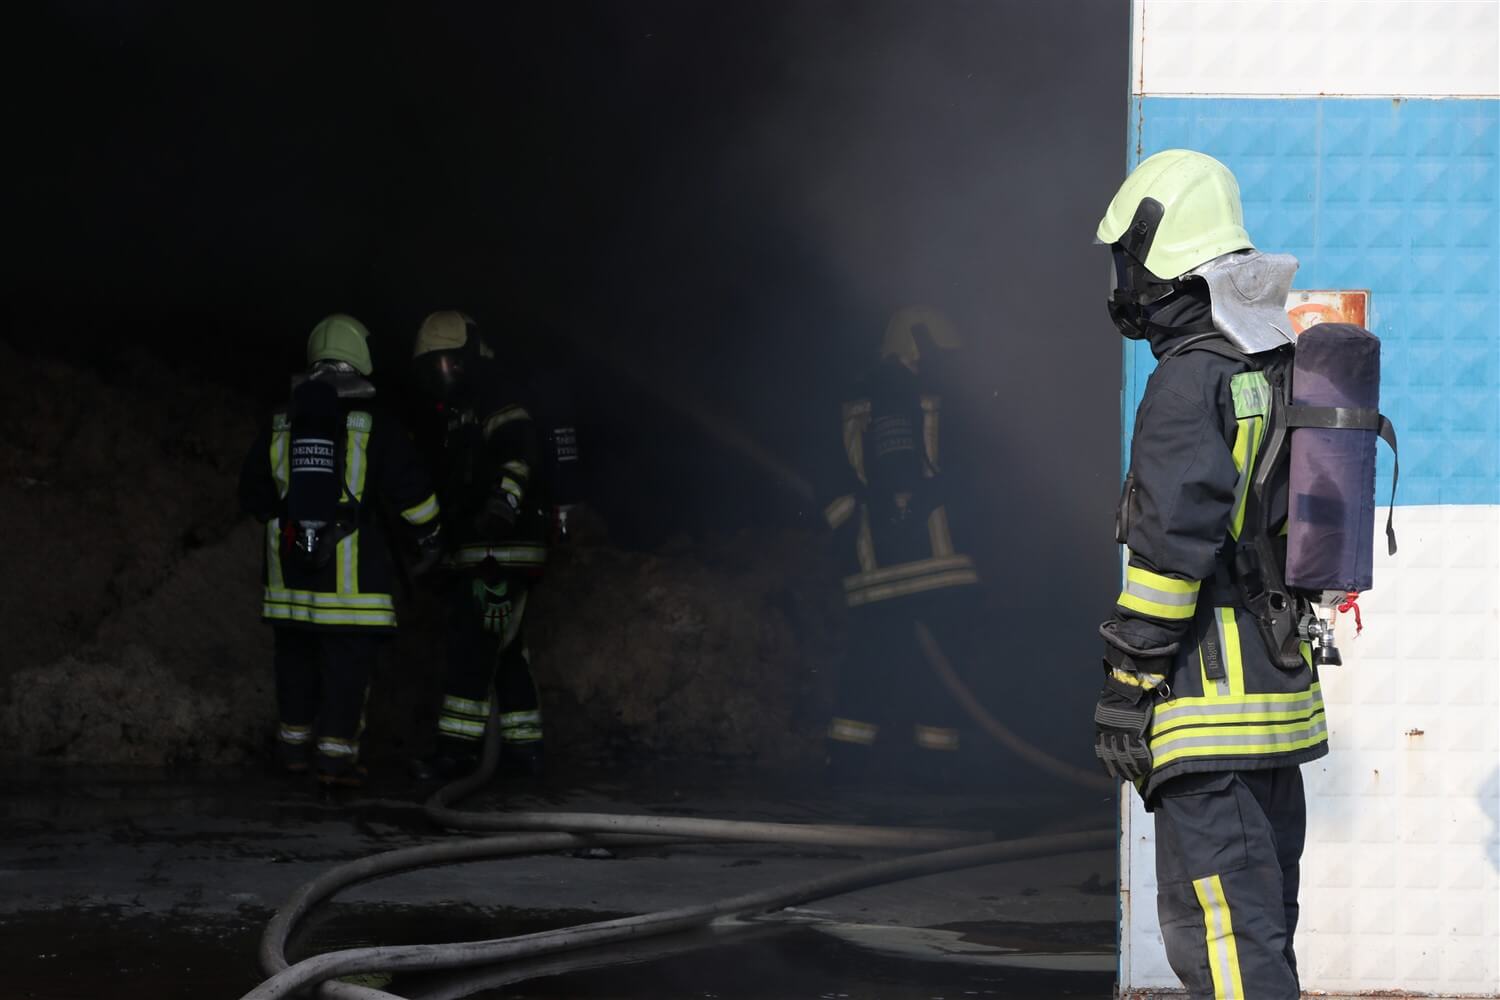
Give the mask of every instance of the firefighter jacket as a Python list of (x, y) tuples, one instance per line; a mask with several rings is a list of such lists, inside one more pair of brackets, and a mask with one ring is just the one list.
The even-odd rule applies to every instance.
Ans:
[(375, 409), (367, 399), (344, 403), (343, 505), (354, 512), (352, 530), (338, 540), (331, 563), (313, 571), (283, 560), (285, 502), (290, 484), (289, 450), (291, 427), (286, 409), (279, 410), (264, 424), (242, 467), (238, 496), (243, 510), (265, 523), (263, 619), (271, 624), (328, 629), (393, 629), (398, 624), (392, 595), (397, 570), (382, 513), (389, 510), (392, 522), (413, 539), (431, 532), (439, 515), (438, 501), (405, 428), (391, 415)]
[[(439, 410), (423, 441), (436, 480), (443, 513), (443, 532), (448, 548), (442, 564), (449, 569), (472, 569), (491, 560), (504, 571), (539, 577), (546, 563), (549, 515), (539, 460), (538, 434), (524, 390), (502, 378), (494, 366), (486, 363), (475, 370), (472, 393), (462, 403)], [(515, 516), (509, 526), (486, 514), (486, 506), (498, 500), (511, 508)]]
[[(1137, 413), (1119, 516), (1119, 536), (1129, 549), (1124, 585), (1108, 628), (1138, 650), (1178, 645), (1153, 705), (1148, 735), (1154, 768), (1140, 789), (1146, 800), (1165, 779), (1187, 772), (1281, 767), (1314, 759), (1327, 753), (1327, 732), (1319, 678), (1305, 643), (1302, 664), (1290, 670), (1280, 667), (1245, 604), (1234, 576), (1234, 557), (1245, 529), (1248, 487), (1260, 453), (1272, 396), (1264, 371), (1205, 349), (1171, 353), (1187, 339), (1187, 333), (1160, 329), (1151, 344), (1161, 362), (1149, 380)], [(1270, 506), (1273, 531), (1285, 530), (1285, 470)], [(1162, 682), (1158, 675), (1134, 672), (1118, 679), (1150, 687)]]
[(943, 589), (976, 585), (980, 581), (971, 557), (956, 551), (952, 540), (939, 443), (941, 396), (925, 390), (918, 376), (894, 358), (881, 363), (859, 383), (842, 408), (842, 432), (847, 469), (835, 499), (825, 507), (825, 518), (845, 555), (844, 591), (848, 606), (853, 608)]

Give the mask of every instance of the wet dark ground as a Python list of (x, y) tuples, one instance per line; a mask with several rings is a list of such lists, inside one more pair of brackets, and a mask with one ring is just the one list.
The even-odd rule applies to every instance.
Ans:
[[(331, 802), (252, 779), (227, 782), (86, 776), (67, 786), (19, 779), (0, 788), (0, 997), (39, 1000), (239, 997), (263, 978), (254, 955), (262, 929), (289, 889), (342, 860), (438, 838), (418, 815), (369, 801)], [(1114, 892), (1097, 857), (1073, 868), (1027, 870), (1000, 866), (859, 893), (797, 911), (601, 952), (591, 951), (498, 970), (365, 981), (413, 998), (734, 998), (1003, 998), (1111, 997)], [(856, 862), (851, 852), (719, 847), (697, 850), (655, 849), (605, 862), (520, 858), (481, 882), (407, 876), (376, 882), (317, 912), (293, 942), (292, 957), (345, 947), (490, 938), (585, 923), (787, 880)], [(897, 821), (917, 811), (933, 825), (997, 827), (1009, 810), (985, 799), (874, 796), (854, 805), (786, 795), (769, 802), (764, 791), (672, 780), (600, 782), (583, 803), (572, 792), (540, 788), (517, 806), (595, 808), (605, 798), (618, 809), (815, 821)]]

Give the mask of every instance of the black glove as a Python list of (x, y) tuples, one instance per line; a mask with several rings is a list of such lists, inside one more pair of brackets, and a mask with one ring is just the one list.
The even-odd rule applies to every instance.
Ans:
[(1095, 754), (1112, 778), (1138, 782), (1150, 773), (1152, 761), (1146, 734), (1151, 719), (1152, 697), (1150, 692), (1140, 687), (1130, 688), (1110, 676), (1106, 681), (1096, 706), (1094, 717), (1096, 733)]
[(1165, 680), (1178, 644), (1148, 649), (1131, 648), (1106, 624), (1100, 631), (1106, 641), (1104, 661), (1105, 683), (1096, 705), (1094, 717), (1096, 733), (1095, 754), (1112, 778), (1138, 782), (1150, 774), (1152, 763), (1147, 733), (1155, 700), (1171, 694)]
[(434, 526), (430, 531), (416, 540), (416, 556), (410, 571), (412, 577), (420, 577), (431, 571), (441, 558), (442, 553), (441, 534), (440, 527)]
[(505, 535), (513, 528), (518, 516), (520, 503), (516, 495), (496, 485), (487, 496), (484, 506), (476, 519), (476, 526), (486, 537), (495, 538)]

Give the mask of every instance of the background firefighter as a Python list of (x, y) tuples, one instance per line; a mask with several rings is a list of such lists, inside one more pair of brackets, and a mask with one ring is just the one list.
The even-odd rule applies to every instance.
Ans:
[(962, 665), (977, 603), (979, 578), (972, 559), (954, 548), (940, 445), (943, 400), (932, 370), (936, 353), (956, 350), (961, 342), (949, 321), (937, 309), (917, 306), (899, 310), (888, 323), (878, 362), (858, 383), (842, 407), (843, 477), (824, 513), (844, 562), (843, 588), (849, 612), (848, 652), (840, 677), (835, 714), (828, 727), (831, 772), (836, 779), (857, 780), (867, 775), (876, 745), (906, 758), (905, 750), (924, 751), (916, 766), (929, 777), (943, 774), (949, 757), (960, 748), (959, 707), (928, 668), (915, 636), (915, 623), (925, 623), (954, 662)]
[(426, 561), (436, 558), (439, 520), (437, 500), (405, 430), (392, 415), (376, 410), (367, 329), (351, 316), (332, 315), (314, 327), (307, 344), (308, 372), (294, 379), (290, 402), (267, 420), (245, 460), (240, 479), (240, 506), (266, 525), (263, 618), (275, 628), (274, 654), (280, 723), (277, 745), (282, 766), (291, 773), (306, 772), (313, 761), (323, 784), (358, 785), (363, 772), (358, 763), (369, 679), (381, 641), (398, 626), (391, 592), (396, 558), (383, 528), (382, 504), (400, 515), (396, 520)]
[[(1285, 566), (1286, 468), (1267, 467), (1269, 491), (1253, 486), (1293, 329), (1283, 309), (1297, 261), (1256, 251), (1243, 227), (1238, 183), (1226, 167), (1202, 153), (1169, 149), (1142, 162), (1119, 189), (1098, 228), (1098, 240), (1113, 247), (1117, 280), (1110, 314), (1125, 337), (1147, 340), (1158, 362), (1139, 407), (1119, 514), (1119, 539), (1130, 549), (1125, 582), (1112, 618), (1103, 625), (1105, 686), (1096, 709), (1096, 753), (1111, 773), (1133, 781), (1156, 820), (1158, 907), (1169, 963), (1193, 997), (1296, 998), (1299, 994), (1293, 945), (1306, 811), (1299, 765), (1327, 753), (1327, 735), (1318, 675), (1305, 644), (1293, 667), (1280, 666), (1246, 597)], [(1260, 531), (1279, 549), (1280, 567), (1252, 564)]]
[(529, 593), (541, 576), (546, 561), (550, 514), (543, 494), (537, 431), (520, 382), (507, 376), (470, 317), (452, 310), (430, 314), (419, 329), (413, 354), (414, 374), (421, 394), (434, 405), (421, 438), (438, 480), (447, 546), (442, 587), (447, 610), (445, 693), (437, 728), (435, 752), (413, 762), (413, 773), (421, 779), (446, 778), (470, 772), (476, 766), (491, 709), (490, 698), (493, 684), (506, 763), (535, 774), (542, 764), (542, 716), (525, 637), (524, 618)]

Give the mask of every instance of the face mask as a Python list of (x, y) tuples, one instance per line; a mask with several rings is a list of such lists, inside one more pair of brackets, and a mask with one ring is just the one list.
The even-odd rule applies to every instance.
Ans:
[(451, 403), (457, 396), (463, 384), (465, 375), (465, 361), (457, 351), (435, 351), (421, 356), (416, 360), (415, 373), (418, 389), (425, 396), (438, 402)]
[(1107, 305), (1111, 319), (1122, 334), (1129, 339), (1145, 339), (1151, 315), (1169, 300), (1178, 290), (1178, 283), (1171, 281), (1163, 282), (1148, 270), (1144, 265), (1117, 243), (1112, 246), (1116, 275), (1116, 287)]

